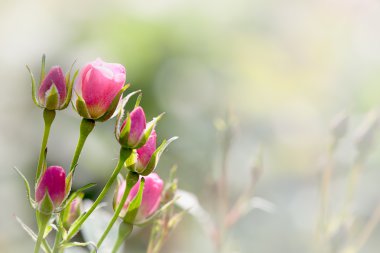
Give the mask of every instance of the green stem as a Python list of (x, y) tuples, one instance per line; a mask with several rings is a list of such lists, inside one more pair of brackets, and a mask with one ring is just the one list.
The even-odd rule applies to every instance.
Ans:
[[(114, 224), (118, 218), (126, 201), (130, 191), (134, 185), (138, 182), (139, 178), (139, 175), (135, 172), (129, 172), (126, 178), (126, 183), (123, 195), (114, 213), (112, 218), (109, 223), (106, 229), (103, 233), (97, 244), (97, 248), (99, 249), (104, 240), (112, 228)], [(94, 252), (96, 251), (91, 251)]]
[(45, 151), (47, 144), (51, 127), (53, 121), (54, 121), (56, 113), (55, 110), (52, 110), (44, 109), (43, 113), (44, 123), (44, 132), (40, 150), (39, 160), (38, 163), (36, 175), (36, 183), (39, 178), (40, 178), (41, 174), (43, 171), (43, 164), (45, 160)]
[(70, 172), (74, 171), (79, 159), (79, 157), (83, 148), (83, 147), (88, 136), (94, 128), (95, 126), (95, 121), (91, 119), (87, 119), (83, 118), (80, 125), (80, 134), (75, 152), (75, 153), (70, 166)]
[(39, 231), (35, 247), (34, 252), (35, 253), (39, 253), (40, 248), (41, 244), (42, 243), (44, 238), (43, 237), (47, 226), (51, 215), (48, 215), (41, 212), (37, 211), (37, 219), (39, 226)]
[(119, 227), (118, 236), (116, 241), (112, 250), (112, 253), (117, 253), (117, 252), (124, 241), (131, 233), (133, 229), (133, 224), (122, 222)]
[[(62, 228), (60, 226), (56, 226), (58, 227), (58, 231), (57, 231), (54, 243), (53, 249), (53, 253), (59, 253), (60, 251), (59, 247), (61, 238), (62, 238)], [(57, 218), (58, 221), (60, 218), (58, 213)]]
[(68, 233), (67, 239), (64, 241), (67, 241), (71, 239), (79, 230), (81, 226), (96, 208), (103, 199), (109, 190), (123, 166), (124, 163), (131, 153), (131, 150), (122, 147), (120, 151), (120, 155), (118, 163), (109, 179), (101, 192), (95, 201), (87, 212), (73, 224)]
[(45, 252), (50, 253), (51, 253), (51, 250), (49, 245), (46, 240), (43, 240), (42, 243), (43, 249), (44, 247)]

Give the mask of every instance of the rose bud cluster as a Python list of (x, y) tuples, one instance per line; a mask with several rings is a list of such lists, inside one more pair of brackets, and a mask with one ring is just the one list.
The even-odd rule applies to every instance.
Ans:
[(100, 59), (98, 59), (85, 65), (80, 72), (78, 79), (75, 86), (75, 96), (76, 94), (75, 108), (80, 115), (84, 118), (99, 121), (105, 121), (111, 118), (116, 110), (121, 101), (122, 94), (128, 87), (128, 85), (124, 85), (126, 78), (126, 73), (125, 68), (121, 64), (104, 62)]
[[(58, 166), (49, 166), (42, 175), (37, 185), (35, 192), (35, 199), (38, 204), (39, 210), (47, 213), (59, 207), (65, 198), (66, 194), (66, 175), (65, 171), (62, 167)], [(49, 206), (51, 203), (52, 207)]]
[(132, 149), (133, 154), (131, 156), (125, 163), (126, 167), (130, 170), (136, 172), (141, 175), (146, 176), (150, 174), (156, 167), (162, 153), (165, 149), (176, 137), (175, 137), (167, 141), (165, 139), (158, 148), (156, 147), (157, 137), (155, 130), (156, 123), (161, 119), (163, 113), (148, 123), (147, 124), (144, 111), (140, 106), (136, 106), (130, 114), (129, 112), (121, 125), (121, 116), (118, 120), (121, 127), (116, 129), (116, 138), (123, 147)]
[[(144, 187), (142, 195), (142, 201), (140, 206), (135, 220), (138, 222), (148, 218), (156, 212), (160, 204), (164, 184), (162, 179), (155, 173), (152, 173), (145, 177), (144, 176), (145, 182)], [(141, 178), (132, 188), (128, 196), (126, 201), (123, 206), (122, 212), (120, 214), (121, 217), (123, 217), (127, 214), (129, 205), (134, 198), (135, 198), (139, 191)], [(114, 200), (114, 208), (119, 205), (125, 190), (126, 186), (125, 179), (119, 184), (115, 193)]]
[[(45, 125), (36, 173), (35, 194), (35, 200), (30, 195), (30, 188), (27, 179), (18, 171), (23, 178), (26, 186), (30, 203), (36, 211), (36, 218), (38, 225), (38, 235), (33, 237), (36, 241), (34, 253), (39, 252), (41, 246), (49, 251), (49, 244), (45, 239), (54, 225), (57, 229), (56, 239), (51, 252), (59, 252), (70, 245), (70, 241), (80, 230), (82, 225), (101, 202), (109, 191), (124, 167), (128, 168), (128, 172), (117, 188), (114, 199), (114, 212), (113, 217), (96, 245), (98, 249), (119, 216), (123, 218), (119, 228), (118, 237), (124, 237), (132, 231), (134, 225), (142, 221), (147, 222), (155, 217), (160, 204), (164, 186), (163, 180), (154, 171), (163, 152), (166, 148), (176, 137), (163, 141), (157, 148), (157, 135), (155, 129), (157, 123), (163, 114), (147, 122), (144, 110), (139, 104), (141, 99), (141, 94), (138, 98), (133, 110), (123, 120), (124, 108), (129, 98), (140, 91), (132, 92), (123, 98), (123, 93), (130, 85), (125, 85), (126, 77), (126, 71), (123, 65), (116, 63), (107, 63), (100, 59), (87, 63), (80, 71), (76, 83), (77, 70), (72, 79), (70, 75), (71, 69), (65, 76), (61, 67), (57, 66), (52, 67), (45, 76), (45, 56), (43, 56), (39, 86), (37, 90), (35, 80), (31, 72), (33, 100), (36, 105), (45, 109), (43, 115)], [(93, 129), (96, 122), (102, 122), (111, 118), (118, 115), (115, 131), (117, 141), (120, 143), (120, 153), (117, 165), (99, 195), (90, 207), (81, 214), (82, 208), (83, 191), (93, 184), (87, 185), (71, 193), (71, 186), (78, 161), (87, 137)], [(61, 166), (51, 166), (46, 169), (47, 148), (50, 130), (56, 114), (55, 110), (65, 109), (73, 98), (74, 108), (82, 118), (77, 145), (67, 174)], [(114, 250), (123, 242), (118, 238)]]

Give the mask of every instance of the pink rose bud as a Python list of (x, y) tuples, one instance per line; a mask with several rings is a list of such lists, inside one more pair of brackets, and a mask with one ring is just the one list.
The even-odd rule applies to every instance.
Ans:
[(156, 142), (157, 136), (155, 130), (153, 130), (148, 140), (145, 144), (145, 145), (138, 149), (137, 150), (137, 160), (135, 169), (138, 173), (144, 171), (148, 164), (153, 154), (156, 150)]
[[(161, 200), (161, 196), (163, 189), (164, 184), (162, 179), (155, 173), (151, 173), (151, 174), (145, 177), (145, 183), (143, 191), (142, 200), (141, 204), (136, 217), (136, 220), (142, 220), (147, 218), (153, 214), (158, 208)], [(140, 179), (132, 188), (123, 207), (121, 214), (122, 218), (127, 213), (129, 204), (137, 194), (140, 186)], [(119, 204), (125, 189), (125, 183), (126, 185), (125, 179), (119, 186), (115, 196), (116, 204), (117, 205)]]
[(123, 135), (123, 142), (127, 142), (128, 147), (133, 147), (137, 146), (140, 142), (144, 134), (144, 132), (146, 128), (146, 120), (144, 110), (139, 106), (138, 106), (130, 113), (129, 118), (124, 121), (121, 127), (120, 131), (122, 132), (125, 127), (127, 120), (130, 120), (130, 126), (129, 133), (124, 137)]
[(50, 110), (56, 110), (61, 108), (65, 103), (67, 93), (67, 89), (65, 77), (62, 70), (60, 66), (53, 66), (43, 80), (39, 88), (38, 93), (38, 99), (41, 106)]
[(80, 215), (81, 214), (81, 210), (83, 194), (80, 194), (82, 195), (76, 197), (67, 205), (62, 214), (63, 220), (63, 226), (68, 230), (70, 227), (74, 222)]
[(58, 207), (61, 204), (65, 197), (65, 187), (66, 189), (65, 183), (66, 175), (65, 171), (62, 167), (58, 166), (51, 166), (46, 169), (39, 182), (35, 192), (35, 200), (39, 203), (43, 200), (46, 193), (47, 193), (52, 201), (54, 207)]
[(114, 113), (121, 98), (122, 94), (126, 87), (123, 87), (126, 79), (126, 73), (125, 69), (121, 64), (104, 62), (100, 58), (94, 61), (89, 63), (83, 67), (76, 82), (75, 91), (77, 96), (76, 107), (77, 110), (80, 115), (85, 118), (104, 121), (110, 118)]

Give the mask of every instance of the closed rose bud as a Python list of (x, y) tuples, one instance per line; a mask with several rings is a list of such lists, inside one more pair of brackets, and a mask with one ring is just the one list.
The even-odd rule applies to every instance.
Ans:
[(156, 142), (157, 136), (155, 130), (153, 130), (148, 140), (145, 144), (145, 145), (138, 149), (137, 150), (137, 161), (135, 166), (135, 170), (139, 172), (140, 172), (144, 171), (148, 164), (153, 154), (156, 150)]
[(49, 166), (46, 170), (41, 177), (36, 188), (35, 195), (35, 200), (39, 203), (44, 199), (46, 193), (50, 198), (54, 207), (55, 208), (60, 206), (65, 197), (65, 190), (66, 186), (65, 185), (66, 175), (65, 171), (62, 167), (58, 166)]
[[(126, 118), (117, 132), (117, 138), (120, 144), (124, 147), (133, 149), (137, 149), (142, 147), (147, 141), (152, 132), (153, 132), (157, 122), (160, 120), (163, 114), (162, 114), (157, 117), (153, 118), (153, 120), (147, 123), (144, 111), (140, 106), (136, 106), (132, 112), (128, 114)], [(120, 124), (121, 119), (117, 119), (120, 121), (118, 124)]]
[(67, 231), (74, 222), (80, 215), (81, 214), (81, 210), (83, 194), (80, 194), (82, 195), (76, 197), (68, 204), (64, 210), (62, 215), (63, 219), (63, 225)]
[(48, 110), (62, 110), (66, 108), (70, 102), (72, 93), (73, 84), (78, 72), (76, 71), (71, 78), (71, 71), (73, 66), (71, 67), (69, 72), (65, 76), (61, 67), (57, 66), (53, 66), (45, 76), (45, 55), (43, 55), (42, 60), (41, 67), (40, 84), (36, 93), (36, 82), (33, 74), (30, 68), (27, 65), (27, 68), (30, 74), (32, 85), (32, 94), (33, 102), (38, 106), (44, 108)]
[(57, 110), (61, 108), (65, 103), (67, 91), (66, 81), (62, 69), (58, 66), (53, 66), (43, 80), (39, 88), (38, 93), (38, 99), (41, 106), (50, 110)]
[[(127, 142), (128, 146), (132, 147), (137, 146), (141, 139), (143, 135), (144, 131), (146, 127), (146, 120), (144, 110), (139, 106), (133, 110), (130, 114), (130, 122), (131, 120), (129, 133), (127, 137)], [(122, 124), (121, 131), (125, 127), (126, 121), (124, 121), (123, 126)]]
[(104, 62), (100, 59), (94, 61), (89, 63), (83, 67), (76, 82), (75, 91), (77, 96), (76, 105), (76, 109), (81, 116), (88, 119), (92, 119), (102, 121), (109, 119), (114, 113), (121, 98), (123, 92), (126, 88), (124, 85), (126, 78), (126, 73), (125, 69), (121, 64)]
[[(136, 217), (137, 222), (147, 218), (153, 214), (159, 207), (164, 184), (162, 179), (155, 173), (151, 173), (149, 176), (144, 177), (145, 181), (142, 198), (142, 201)], [(123, 207), (121, 214), (121, 217), (125, 216), (128, 210), (129, 204), (137, 194), (139, 190), (140, 184), (140, 179), (132, 188)], [(116, 192), (115, 201), (116, 206), (119, 204), (125, 189), (126, 182), (122, 181), (118, 188)]]

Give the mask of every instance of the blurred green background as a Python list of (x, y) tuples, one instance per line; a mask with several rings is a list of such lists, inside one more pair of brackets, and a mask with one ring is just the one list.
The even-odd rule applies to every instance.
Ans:
[[(290, 1), (268, 0), (203, 1), (165, 0), (114, 1), (86, 0), (79, 1), (1, 0), (0, 5), (0, 113), (1, 117), (0, 134), (0, 218), (0, 252), (31, 252), (34, 244), (16, 222), (16, 215), (35, 228), (33, 213), (28, 205), (23, 184), (12, 168), (16, 166), (32, 180), (37, 162), (43, 125), (42, 112), (32, 102), (29, 76), (24, 65), (27, 64), (38, 74), (41, 55), (46, 52), (48, 66), (60, 64), (66, 71), (75, 59), (78, 67), (98, 57), (110, 62), (119, 62), (126, 66), (128, 82), (132, 84), (130, 90), (143, 89), (143, 103), (148, 119), (164, 111), (166, 115), (158, 126), (159, 140), (176, 135), (180, 137), (163, 156), (157, 172), (166, 178), (172, 165), (177, 163), (180, 188), (195, 193), (208, 211), (214, 212), (209, 199), (215, 197), (214, 181), (218, 178), (220, 165), (220, 139), (214, 127), (214, 121), (232, 110), (237, 121), (228, 164), (229, 183), (231, 203), (249, 182), (250, 166), (261, 143), (264, 149), (264, 173), (257, 187), (256, 194), (277, 206), (272, 214), (254, 210), (235, 225), (229, 235), (232, 252), (311, 252), (318, 208), (318, 179), (325, 160), (330, 138), (329, 127), (331, 119), (343, 109), (350, 115), (350, 128), (334, 157), (336, 161), (331, 198), (338, 207), (345, 187), (346, 177), (356, 152), (354, 145), (355, 132), (367, 112), (378, 107), (380, 99), (380, 3), (374, 0)], [(95, 181), (99, 186), (88, 193), (90, 198), (99, 191), (116, 162), (119, 146), (113, 135), (114, 119), (98, 125), (90, 136), (82, 154), (74, 183), (76, 187)], [(51, 133), (48, 162), (68, 167), (76, 145), (80, 117), (70, 108), (57, 114)], [(354, 207), (358, 230), (365, 224), (379, 200), (380, 158), (378, 145), (374, 145), (365, 165)], [(170, 238), (163, 252), (173, 253), (212, 252), (212, 243), (195, 219), (188, 215)], [(375, 253), (380, 247), (380, 229), (376, 229), (360, 252)], [(144, 252), (146, 244), (143, 232), (129, 243), (131, 252)]]

